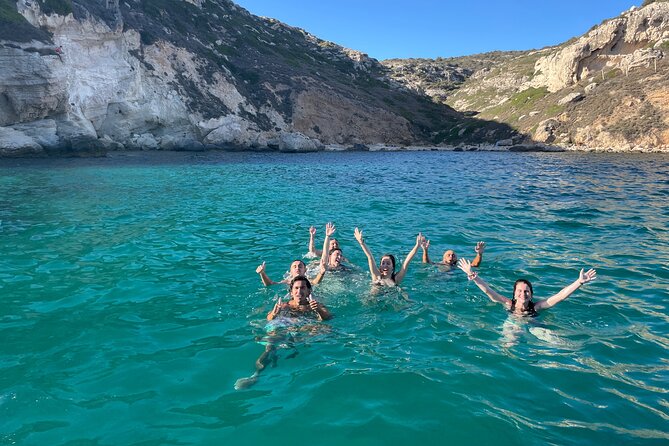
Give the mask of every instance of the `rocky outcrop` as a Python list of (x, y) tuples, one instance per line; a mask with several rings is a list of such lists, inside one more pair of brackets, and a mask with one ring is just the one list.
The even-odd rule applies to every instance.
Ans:
[[(440, 61), (422, 61), (413, 59), (383, 63), (392, 71), (390, 77), (408, 89), (424, 92), (435, 101), (444, 102), (464, 113), (510, 125), (526, 136), (529, 145), (534, 142), (610, 148), (616, 150), (630, 150), (641, 147), (650, 150), (666, 150), (669, 146), (669, 101), (663, 101), (669, 90), (669, 1), (658, 1), (639, 9), (634, 8), (593, 28), (587, 33), (560, 46), (530, 51), (476, 56), (482, 63), (472, 69), (466, 79), (453, 83), (448, 76), (433, 76), (431, 67)], [(449, 66), (466, 66), (475, 56), (448, 59)], [(437, 90), (447, 82), (448, 88)]]
[[(43, 153), (54, 154), (97, 155), (109, 150), (202, 150), (211, 148), (298, 151), (320, 150), (324, 144), (431, 144), (436, 134), (442, 133), (465, 118), (447, 106), (426, 101), (423, 95), (401, 88), (387, 79), (386, 69), (362, 52), (347, 49), (275, 20), (255, 17), (228, 0), (166, 0), (162, 2), (121, 2), (114, 0), (69, 0), (65, 3), (18, 0), (17, 9), (22, 27), (33, 25), (35, 35), (51, 37), (27, 41), (0, 39), (0, 126), (7, 128), (7, 153)], [(490, 139), (504, 137), (513, 132), (510, 128), (496, 127)]]
[[(531, 82), (532, 86), (546, 86), (551, 93), (565, 88), (591, 76), (618, 68), (627, 74), (633, 67), (649, 66), (665, 56), (659, 48), (669, 42), (669, 3), (657, 2), (640, 9), (634, 8), (619, 17), (606, 21), (575, 41), (538, 60), (535, 66), (536, 75)], [(658, 48), (648, 48), (649, 44)]]

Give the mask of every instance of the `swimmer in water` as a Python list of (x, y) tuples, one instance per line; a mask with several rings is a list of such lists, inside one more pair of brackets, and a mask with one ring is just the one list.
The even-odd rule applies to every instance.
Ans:
[[(297, 276), (291, 280), (290, 287), (290, 294), (291, 298), (288, 302), (284, 303), (279, 295), (273, 308), (267, 315), (267, 320), (272, 321), (278, 318), (285, 318), (287, 323), (298, 322), (298, 319), (307, 319), (311, 318), (319, 321), (323, 321), (331, 319), (332, 315), (326, 307), (314, 299), (311, 294), (312, 285), (308, 279), (304, 276)], [(250, 377), (238, 379), (235, 384), (236, 390), (247, 388), (256, 383), (260, 373), (264, 370), (269, 363), (276, 361), (276, 343), (282, 339), (274, 333), (272, 333), (263, 353), (258, 358), (255, 365), (256, 369), (255, 373)]]
[(329, 271), (350, 271), (350, 268), (343, 264), (344, 258), (341, 249), (335, 248), (329, 253), (328, 260), (326, 266)]
[(355, 238), (359, 243), (368, 260), (368, 263), (373, 284), (377, 285), (394, 286), (399, 285), (405, 276), (410, 263), (424, 239), (420, 232), (416, 239), (416, 244), (408, 254), (399, 272), (395, 273), (395, 256), (388, 254), (382, 256), (379, 266), (377, 267), (370, 249), (365, 244), (362, 231), (356, 227), (354, 233)]
[(531, 284), (528, 280), (522, 279), (518, 279), (514, 284), (513, 295), (512, 299), (507, 298), (495, 291), (482, 279), (478, 275), (478, 273), (472, 271), (472, 264), (465, 259), (460, 259), (457, 265), (492, 301), (503, 304), (507, 310), (516, 315), (528, 316), (532, 316), (536, 315), (538, 311), (550, 308), (568, 297), (579, 288), (583, 285), (596, 279), (596, 273), (595, 269), (590, 269), (586, 272), (581, 268), (578, 279), (564, 288), (556, 294), (546, 299), (533, 302), (533, 289)]
[[(296, 259), (291, 264), (286, 278), (278, 282), (270, 279), (266, 272), (266, 262), (264, 261), (256, 269), (256, 273), (259, 274), (263, 285), (268, 286), (276, 284), (289, 284), (294, 277), (301, 276), (306, 276), (307, 269), (305, 264), (302, 260)], [(326, 261), (329, 255), (330, 237), (336, 231), (334, 224), (330, 223), (326, 223), (326, 234), (322, 253), (321, 264), (327, 264)], [(316, 277), (311, 280), (312, 284), (315, 285), (320, 283), (325, 273), (325, 269), (321, 267)]]
[[(309, 253), (313, 256), (322, 257), (324, 250), (319, 250), (315, 248), (315, 240), (316, 228), (312, 225), (309, 230), (310, 232), (309, 249)], [(329, 248), (330, 252), (338, 249), (341, 253), (342, 258), (342, 262), (347, 262), (348, 264), (348, 260), (343, 256), (343, 252), (340, 247), (338, 240), (335, 238), (330, 238), (329, 244)]]
[[(435, 264), (441, 267), (445, 267), (445, 270), (449, 270), (456, 266), (458, 259), (456, 253), (452, 250), (446, 250), (443, 255), (441, 262), (432, 262), (429, 257), (428, 250), (430, 244), (430, 240), (426, 240), (421, 245), (423, 253), (422, 256), (422, 263), (428, 263)], [(479, 241), (474, 249), (476, 253), (475, 259), (471, 262), (471, 267), (479, 267), (481, 263), (483, 252), (485, 248), (485, 242)]]

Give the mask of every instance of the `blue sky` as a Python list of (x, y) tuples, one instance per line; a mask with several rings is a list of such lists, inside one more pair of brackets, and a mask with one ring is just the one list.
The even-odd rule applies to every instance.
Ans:
[(458, 1), (416, 0), (408, 1), (388, 0), (232, 0), (254, 14), (275, 18), (289, 25), (302, 28), (323, 39), (364, 52), (377, 59), (423, 57), (428, 58), (461, 56), (497, 50), (527, 50), (558, 44), (584, 33), (605, 19), (614, 17), (633, 6), (640, 6), (644, 0), (511, 0), (507, 1), (477, 0)]

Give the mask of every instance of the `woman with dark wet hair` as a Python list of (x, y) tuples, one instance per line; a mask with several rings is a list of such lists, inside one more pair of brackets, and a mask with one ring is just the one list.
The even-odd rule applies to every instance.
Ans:
[(379, 266), (377, 267), (370, 249), (365, 244), (362, 231), (356, 227), (354, 233), (356, 239), (359, 243), (368, 260), (368, 263), (373, 284), (378, 285), (394, 286), (399, 285), (405, 276), (410, 263), (424, 239), (420, 232), (416, 239), (416, 244), (407, 256), (399, 272), (395, 272), (396, 265), (395, 256), (388, 254), (382, 256)]
[(533, 289), (531, 283), (525, 279), (518, 279), (514, 284), (513, 295), (512, 299), (506, 298), (494, 290), (482, 279), (478, 275), (478, 273), (472, 271), (472, 265), (467, 259), (459, 259), (457, 266), (467, 274), (468, 278), (474, 282), (491, 300), (502, 304), (512, 313), (517, 315), (532, 316), (536, 315), (538, 311), (550, 308), (568, 297), (579, 288), (583, 285), (596, 279), (596, 270), (590, 269), (586, 272), (581, 268), (578, 279), (554, 295), (546, 299), (533, 301)]

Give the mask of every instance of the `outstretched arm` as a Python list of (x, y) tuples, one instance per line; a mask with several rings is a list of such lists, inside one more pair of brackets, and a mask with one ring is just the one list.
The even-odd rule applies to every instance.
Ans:
[(368, 263), (372, 280), (378, 280), (381, 274), (375, 262), (371, 252), (364, 242), (363, 236), (363, 232), (356, 227), (354, 231), (354, 235), (356, 239), (359, 243), (368, 260)]
[(265, 261), (263, 261), (263, 263), (256, 268), (256, 274), (257, 272), (260, 276), (263, 285), (268, 286), (279, 283), (272, 280), (268, 277), (265, 271)]
[(321, 265), (327, 266), (329, 262), (329, 256), (330, 250), (329, 246), (330, 238), (334, 233), (336, 229), (333, 223), (329, 222), (326, 225), (325, 233), (325, 237), (322, 252), (321, 261)]
[(406, 274), (409, 265), (416, 253), (419, 247), (423, 242), (425, 240), (421, 233), (419, 233), (416, 239), (416, 243), (412, 250), (408, 254), (400, 270), (395, 277), (395, 284), (398, 285), (402, 281)]
[(458, 260), (457, 266), (467, 274), (468, 278), (474, 282), (478, 287), (482, 291), (488, 296), (490, 300), (509, 306), (511, 305), (512, 300), (503, 296), (494, 290), (482, 279), (478, 277), (478, 273), (472, 271), (472, 264), (467, 260), (463, 258)]
[(586, 272), (581, 268), (579, 275), (579, 278), (571, 284), (561, 290), (561, 291), (547, 299), (539, 301), (535, 305), (535, 309), (538, 310), (550, 308), (568, 297), (581, 286), (596, 279), (596, 270), (591, 269)]
[(476, 246), (475, 249), (476, 255), (474, 259), (471, 264), (472, 267), (479, 267), (481, 263), (482, 259), (482, 255), (485, 248), (485, 242), (481, 241), (479, 241)]
[(317, 256), (321, 255), (321, 252), (315, 248), (315, 240), (316, 228), (312, 225), (309, 230), (310, 234), (309, 247), (309, 253), (314, 255)]
[(421, 243), (422, 253), (422, 263), (432, 263), (430, 259), (429, 258), (428, 250), (430, 245), (430, 241), (429, 240), (425, 240)]

